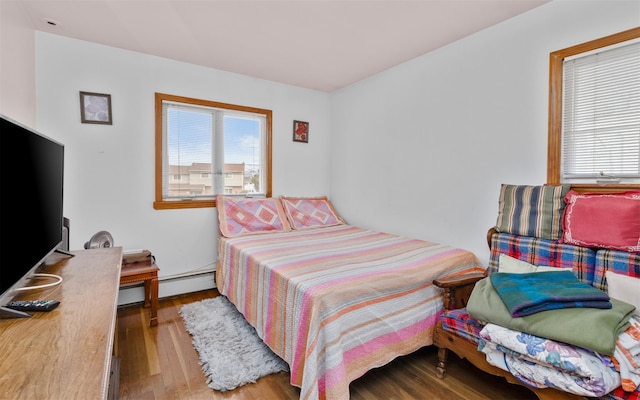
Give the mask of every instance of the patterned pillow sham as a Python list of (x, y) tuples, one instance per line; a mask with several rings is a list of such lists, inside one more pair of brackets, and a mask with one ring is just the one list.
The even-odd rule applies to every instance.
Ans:
[(338, 215), (333, 206), (326, 196), (309, 198), (301, 197), (287, 197), (283, 196), (281, 199), (284, 210), (292, 229), (297, 230), (331, 226), (345, 224), (344, 220)]
[(580, 193), (570, 190), (565, 197), (566, 207), (563, 220), (563, 242), (586, 247), (612, 249), (631, 252), (640, 252), (640, 191), (630, 191), (618, 193)]
[(256, 234), (274, 232), (289, 232), (291, 228), (289, 224), (280, 201), (274, 198), (243, 198), (223, 196), (216, 196), (216, 203), (220, 233), (226, 237), (233, 237), (250, 234)]
[(496, 228), (501, 232), (553, 240), (559, 240), (562, 236), (562, 218), (565, 206), (564, 198), (571, 185), (549, 185), (535, 186), (502, 184), (499, 199), (499, 211)]

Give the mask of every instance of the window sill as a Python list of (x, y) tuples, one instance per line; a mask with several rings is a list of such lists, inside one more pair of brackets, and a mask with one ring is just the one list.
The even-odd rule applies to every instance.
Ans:
[(183, 200), (181, 201), (155, 201), (153, 204), (154, 209), (158, 210), (177, 209), (205, 208), (217, 207), (215, 200)]
[(572, 183), (570, 188), (580, 193), (589, 192), (618, 192), (636, 190), (640, 190), (640, 184), (624, 184), (618, 183), (604, 184), (590, 183), (574, 184)]

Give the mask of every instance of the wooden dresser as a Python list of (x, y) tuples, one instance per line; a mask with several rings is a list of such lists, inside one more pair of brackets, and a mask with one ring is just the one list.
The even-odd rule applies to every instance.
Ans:
[(45, 264), (36, 272), (56, 274), (63, 278), (62, 284), (49, 288), (23, 292), (14, 299), (21, 300), (43, 299), (60, 301), (60, 306), (49, 312), (32, 313), (32, 318), (0, 319), (0, 398), (5, 399), (106, 399), (108, 395), (114, 341), (120, 273), (122, 258), (122, 247), (73, 251), (74, 257), (69, 257), (56, 253), (50, 256)]

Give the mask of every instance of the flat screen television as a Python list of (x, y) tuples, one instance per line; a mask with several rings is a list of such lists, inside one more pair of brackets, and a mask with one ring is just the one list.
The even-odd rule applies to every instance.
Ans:
[[(44, 260), (60, 247), (63, 241), (63, 199), (64, 145), (0, 114), (0, 317), (26, 316), (4, 307), (21, 290), (35, 289), (59, 283), (62, 279), (40, 285), (43, 276), (37, 270)], [(54, 274), (48, 278), (57, 278)]]

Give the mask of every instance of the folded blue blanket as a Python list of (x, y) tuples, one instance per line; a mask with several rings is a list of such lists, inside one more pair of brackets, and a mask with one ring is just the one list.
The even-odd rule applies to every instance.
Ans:
[(567, 308), (591, 308), (608, 309), (612, 307), (609, 296), (603, 291), (578, 280), (571, 271), (552, 271), (520, 274), (516, 273), (494, 273), (490, 275), (491, 283), (513, 317), (520, 317), (544, 311)]

